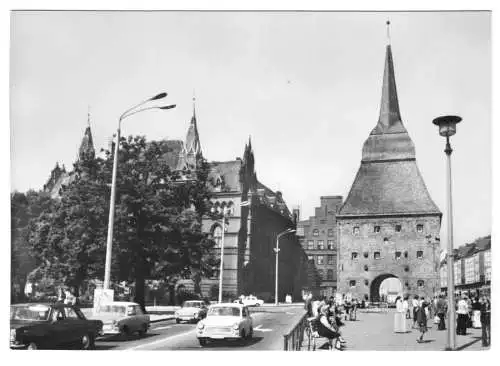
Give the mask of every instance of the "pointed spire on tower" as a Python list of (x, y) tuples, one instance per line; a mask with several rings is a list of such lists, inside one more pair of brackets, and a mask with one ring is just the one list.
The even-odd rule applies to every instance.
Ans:
[(201, 145), (197, 128), (197, 123), (195, 106), (196, 98), (193, 90), (193, 113), (190, 124), (187, 134), (186, 139), (184, 150), (186, 161), (189, 165), (196, 167), (198, 158), (202, 157), (202, 152)]
[(385, 63), (384, 69), (381, 101), (380, 108), (380, 113), (378, 123), (372, 133), (373, 134), (407, 132), (402, 123), (400, 113), (396, 86), (394, 69), (392, 53), (390, 41), (390, 31), (389, 26), (391, 22), (387, 21), (387, 39)]
[(77, 160), (82, 161), (86, 161), (95, 159), (95, 152), (91, 130), (90, 123), (90, 107), (88, 107), (88, 119), (87, 121), (88, 125), (85, 130), (84, 136), (81, 143), (78, 153)]

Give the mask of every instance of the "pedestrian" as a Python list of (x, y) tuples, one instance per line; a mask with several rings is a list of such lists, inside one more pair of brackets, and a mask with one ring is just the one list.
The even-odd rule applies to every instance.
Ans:
[(491, 313), (491, 304), (489, 298), (484, 295), (481, 298), (481, 320), (480, 318), (482, 329), (482, 344), (485, 348), (490, 345), (490, 341), (491, 331), (490, 327)]
[(419, 308), (419, 306), (418, 295), (415, 295), (412, 300), (412, 309), (413, 321), (412, 328), (416, 328), (417, 322), (417, 312)]
[(422, 344), (424, 335), (427, 331), (427, 322), (426, 309), (428, 306), (428, 302), (427, 304), (422, 297), (422, 300), (418, 306), (417, 311), (417, 323), (419, 328), (418, 328), (420, 332), (421, 333), (419, 338), (417, 338), (417, 342)]
[(462, 297), (462, 299), (458, 301), (457, 308), (457, 321), (456, 334), (459, 335), (466, 335), (468, 312), (467, 298), (465, 294)]
[(405, 311), (405, 319), (410, 319), (410, 312), (408, 299), (408, 295), (405, 295), (403, 301), (403, 307)]
[(473, 324), (472, 323), (473, 328), (482, 328), (480, 319), (481, 317), (481, 304), (479, 301), (478, 297), (474, 297), (471, 308), (472, 308), (472, 312)]
[(444, 330), (446, 329), (445, 320), (445, 316), (447, 312), (447, 303), (444, 298), (444, 295), (440, 295), (436, 307), (436, 311), (438, 318), (439, 316), (438, 330)]
[(407, 328), (406, 327), (406, 310), (405, 310), (403, 302), (400, 296), (397, 296), (397, 297), (395, 301), (396, 307), (396, 311), (394, 315), (394, 332), (397, 333), (406, 333)]

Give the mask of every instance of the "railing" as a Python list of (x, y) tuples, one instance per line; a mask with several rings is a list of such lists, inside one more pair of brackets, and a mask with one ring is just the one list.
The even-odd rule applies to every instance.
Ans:
[(308, 326), (307, 319), (307, 313), (302, 316), (302, 317), (299, 321), (294, 327), (288, 334), (284, 334), (284, 351), (298, 351), (301, 349), (304, 338), (305, 331)]

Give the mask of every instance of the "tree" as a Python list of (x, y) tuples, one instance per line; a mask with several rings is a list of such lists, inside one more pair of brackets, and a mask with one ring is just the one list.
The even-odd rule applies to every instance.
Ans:
[(47, 193), (31, 190), (26, 193), (14, 192), (11, 195), (11, 301), (20, 301), (24, 300), (24, 290), (29, 274), (33, 272), (37, 267), (37, 262), (31, 250), (29, 243), (29, 236), (32, 226), (32, 221), (38, 218), (44, 212), (51, 209), (53, 201)]

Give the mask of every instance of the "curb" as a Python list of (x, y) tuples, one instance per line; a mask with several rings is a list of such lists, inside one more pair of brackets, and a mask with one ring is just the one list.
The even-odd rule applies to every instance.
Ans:
[(150, 323), (156, 323), (168, 320), (176, 319), (175, 318), (174, 316), (169, 316), (167, 317), (159, 319), (151, 320), (150, 319)]

